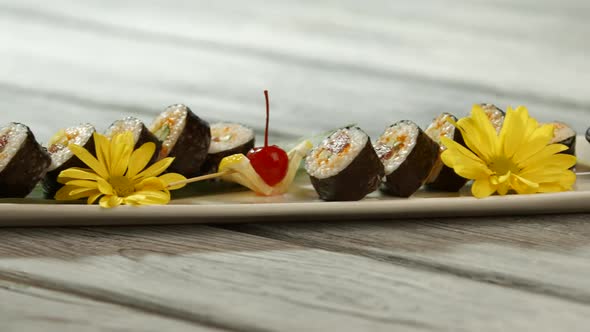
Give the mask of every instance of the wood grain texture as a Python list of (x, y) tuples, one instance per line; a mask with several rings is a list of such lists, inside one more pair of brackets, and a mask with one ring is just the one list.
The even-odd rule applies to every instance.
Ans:
[(122, 306), (102, 303), (59, 292), (16, 283), (0, 279), (0, 330), (4, 332), (19, 332), (24, 331), (31, 332), (70, 331), (74, 332), (83, 331), (123, 332), (128, 331), (151, 331), (155, 332), (164, 331), (223, 331), (158, 316), (152, 313), (138, 312)]
[(590, 214), (579, 215), (438, 219), (427, 219), (372, 222), (336, 222), (292, 223), (225, 226), (230, 229), (281, 240), (309, 247), (364, 256), (375, 260), (454, 275), (511, 288), (553, 296), (590, 305), (590, 281), (584, 276), (590, 273), (587, 262), (590, 254)]
[(30, 123), (45, 140), (60, 126), (95, 120), (97, 127), (104, 127), (116, 118), (116, 114), (140, 113), (146, 122), (169, 103), (184, 102), (189, 104), (202, 116), (210, 120), (235, 119), (260, 128), (262, 120), (262, 89), (270, 88), (273, 107), (273, 128), (277, 131), (302, 136), (356, 122), (374, 136), (387, 125), (400, 119), (413, 119), (424, 127), (438, 112), (449, 111), (463, 116), (474, 102), (491, 101), (503, 106), (525, 104), (542, 120), (560, 119), (573, 123), (580, 132), (586, 125), (578, 119), (588, 115), (590, 103), (583, 82), (588, 81), (587, 44), (580, 41), (590, 28), (582, 18), (587, 6), (582, 1), (567, 1), (557, 10), (552, 3), (510, 5), (505, 2), (464, 1), (458, 11), (441, 10), (452, 4), (446, 1), (421, 1), (414, 3), (379, 1), (361, 7), (355, 1), (335, 2), (331, 1), (294, 3), (281, 1), (271, 3), (224, 1), (219, 2), (105, 1), (78, 2), (61, 0), (51, 5), (12, 0), (0, 2), (1, 82), (7, 91), (24, 90), (29, 95), (70, 103), (80, 111), (70, 115), (56, 116), (43, 124), (38, 118), (45, 110), (19, 102), (19, 96), (3, 98), (0, 105), (3, 110), (20, 109), (18, 114), (2, 111), (0, 122), (17, 120)]
[(249, 331), (324, 331), (328, 330), (357, 331), (362, 330), (389, 331), (393, 329), (443, 331), (487, 331), (532, 329), (549, 332), (556, 329), (583, 330), (587, 327), (580, 325), (590, 313), (590, 307), (550, 297), (473, 281), (446, 274), (425, 271), (359, 256), (303, 247), (290, 243), (201, 226), (179, 226), (175, 227), (136, 227), (69, 229), (8, 229), (0, 231), (0, 278), (16, 278), (22, 282), (117, 304), (157, 311), (169, 317), (180, 318), (232, 330)]
[[(72, 1), (0, 0), (0, 123), (19, 121), (30, 125), (41, 141), (47, 141), (58, 128), (90, 121), (101, 130), (117, 119), (130, 114), (148, 122), (168, 104), (183, 102), (209, 121), (230, 120), (246, 123), (261, 132), (263, 120), (262, 89), (271, 90), (272, 134), (298, 138), (355, 122), (374, 136), (392, 122), (408, 118), (425, 127), (440, 111), (465, 115), (473, 103), (487, 101), (503, 106), (524, 104), (542, 121), (558, 119), (572, 123), (579, 132), (587, 127), (590, 111), (588, 45), (590, 2), (583, 0), (431, 0), (405, 1), (303, 0), (299, 1), (107, 0)], [(142, 330), (141, 321), (154, 330), (178, 330), (209, 327), (235, 331), (416, 330), (445, 331), (586, 330), (590, 308), (587, 259), (590, 247), (586, 215), (496, 219), (427, 220), (402, 222), (326, 223), (231, 226), (231, 230), (196, 226), (71, 229), (0, 229), (0, 319), (12, 329), (33, 330), (39, 326), (72, 331), (89, 321), (98, 330)], [(59, 319), (43, 323), (58, 308)], [(29, 284), (25, 295), (14, 290)]]

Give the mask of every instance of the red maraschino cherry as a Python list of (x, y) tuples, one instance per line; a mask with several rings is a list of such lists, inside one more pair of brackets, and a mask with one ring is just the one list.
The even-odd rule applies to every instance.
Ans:
[(248, 152), (247, 157), (254, 169), (269, 186), (273, 186), (279, 183), (287, 174), (289, 164), (289, 160), (286, 152), (282, 149), (275, 145), (269, 146), (268, 141), (269, 113), (269, 101), (268, 92), (266, 89), (264, 93), (266, 101), (266, 118), (265, 141), (264, 147), (255, 147)]

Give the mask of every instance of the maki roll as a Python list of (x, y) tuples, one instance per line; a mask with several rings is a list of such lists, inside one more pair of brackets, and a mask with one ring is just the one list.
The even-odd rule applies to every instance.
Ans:
[(497, 133), (499, 134), (503, 125), (505, 117), (505, 112), (499, 108), (492, 104), (482, 103), (480, 105), (487, 116), (491, 122)]
[(346, 127), (336, 131), (326, 138), (317, 146), (310, 151), (305, 162), (305, 168), (310, 177), (312, 185), (322, 200), (329, 201), (358, 201), (377, 189), (384, 172), (383, 166), (376, 153), (367, 134), (357, 127)]
[(51, 159), (48, 153), (36, 140), (33, 134), (27, 126), (19, 123), (12, 123), (0, 129), (0, 198), (21, 198), (27, 196), (44, 176), (51, 162)]
[(424, 132), (435, 142), (439, 145), (439, 155), (433, 168), (426, 182), (426, 186), (430, 189), (453, 192), (457, 191), (463, 187), (468, 180), (456, 174), (454, 170), (443, 163), (440, 157), (440, 154), (447, 148), (441, 144), (441, 137), (446, 137), (462, 145), (465, 145), (463, 138), (460, 131), (456, 129), (454, 125), (447, 120), (451, 119), (457, 121), (456, 117), (448, 113), (443, 113), (435, 118), (433, 122)]
[(234, 123), (215, 123), (210, 126), (211, 136), (211, 144), (210, 144), (207, 158), (202, 168), (202, 174), (217, 172), (218, 166), (222, 159), (233, 154), (242, 154), (246, 155), (255, 146), (255, 135), (252, 129), (240, 124)]
[(157, 117), (151, 126), (150, 131), (163, 143), (159, 155), (159, 159), (167, 157), (174, 157), (175, 159), (167, 171), (179, 173), (187, 177), (193, 177), (199, 175), (201, 168), (207, 157), (210, 144), (211, 136), (210, 128), (208, 123), (197, 116), (186, 106), (181, 104), (176, 104), (169, 107)]
[(556, 143), (566, 145), (568, 149), (560, 153), (566, 154), (575, 155), (576, 139), (576, 133), (571, 127), (564, 123), (555, 121), (555, 122), (548, 123), (554, 126), (553, 138), (550, 142), (551, 145)]
[(162, 144), (158, 138), (151, 132), (147, 128), (141, 120), (133, 117), (128, 117), (124, 119), (115, 121), (107, 130), (105, 135), (109, 138), (111, 138), (117, 134), (123, 133), (129, 131), (133, 133), (134, 141), (135, 142), (134, 149), (141, 147), (144, 143), (152, 142), (157, 146), (154, 154), (148, 165), (149, 165), (157, 161)]
[(439, 150), (439, 146), (430, 138), (412, 121), (404, 120), (396, 123), (387, 128), (375, 143), (375, 149), (385, 169), (385, 177), (381, 190), (385, 193), (396, 196), (403, 197), (409, 197), (419, 189), (425, 182), (435, 165), (438, 158)]
[(53, 198), (55, 194), (63, 185), (56, 181), (61, 171), (73, 167), (79, 167), (83, 168), (87, 167), (67, 146), (72, 143), (83, 147), (92, 154), (95, 155), (95, 146), (93, 134), (96, 130), (91, 124), (83, 124), (81, 125), (61, 130), (53, 136), (48, 145), (47, 149), (51, 158), (51, 163), (47, 173), (42, 182), (43, 187), (46, 197)]

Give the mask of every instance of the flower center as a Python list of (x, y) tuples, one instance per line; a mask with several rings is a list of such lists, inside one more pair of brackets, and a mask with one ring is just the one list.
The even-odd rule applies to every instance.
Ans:
[(116, 195), (120, 197), (125, 197), (130, 195), (134, 193), (135, 189), (134, 185), (132, 181), (126, 177), (122, 176), (118, 176), (114, 177), (111, 177), (109, 181), (114, 190)]
[(489, 167), (496, 175), (501, 176), (506, 174), (510, 172), (514, 174), (519, 174), (520, 170), (516, 164), (511, 160), (507, 158), (503, 157), (499, 157), (494, 159), (490, 162)]

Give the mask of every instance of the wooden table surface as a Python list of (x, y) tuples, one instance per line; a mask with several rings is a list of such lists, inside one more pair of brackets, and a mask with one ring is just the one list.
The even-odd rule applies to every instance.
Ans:
[[(441, 0), (399, 1), (311, 0), (287, 1), (105, 0), (0, 0), (0, 123), (19, 121), (28, 124), (43, 142), (59, 128), (82, 122), (92, 122), (101, 129), (126, 114), (149, 121), (168, 104), (183, 102), (209, 121), (236, 119), (261, 130), (263, 122), (263, 88), (271, 91), (273, 139), (300, 137), (355, 122), (374, 136), (395, 120), (411, 119), (424, 126), (442, 110), (465, 115), (473, 103), (485, 101), (504, 106), (527, 105), (533, 115), (542, 120), (562, 119), (581, 131), (590, 124), (590, 42), (590, 3), (586, 0)], [(0, 331), (382, 331), (405, 330), (450, 331), (587, 331), (590, 320), (590, 215), (525, 216), (521, 217), (278, 223), (212, 226), (198, 225), (176, 226), (0, 229)]]

